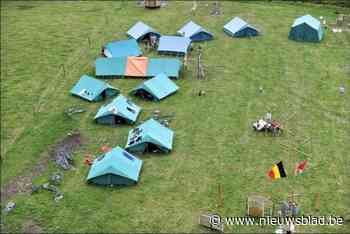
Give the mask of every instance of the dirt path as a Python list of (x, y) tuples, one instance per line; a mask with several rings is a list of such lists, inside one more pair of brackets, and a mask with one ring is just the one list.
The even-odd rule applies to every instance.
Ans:
[(26, 223), (23, 223), (22, 228), (22, 232), (25, 233), (43, 233), (43, 231), (41, 227), (32, 220), (30, 219), (24, 222)]
[(25, 194), (31, 192), (32, 180), (40, 176), (41, 176), (46, 169), (48, 165), (50, 160), (54, 160), (57, 155), (62, 151), (72, 152), (78, 147), (82, 145), (81, 137), (80, 133), (72, 133), (74, 134), (69, 134), (59, 142), (53, 146), (50, 150), (40, 157), (40, 161), (29, 171), (23, 175), (17, 177), (13, 179), (5, 185), (1, 187), (1, 203), (3, 203), (13, 196), (19, 193)]
[(42, 157), (42, 158), (27, 174), (19, 176), (13, 179), (1, 188), (1, 203), (5, 202), (6, 201), (11, 197), (18, 193), (27, 193), (31, 190), (32, 180), (37, 177), (41, 175), (44, 172), (48, 165), (49, 159), (49, 155), (46, 155)]

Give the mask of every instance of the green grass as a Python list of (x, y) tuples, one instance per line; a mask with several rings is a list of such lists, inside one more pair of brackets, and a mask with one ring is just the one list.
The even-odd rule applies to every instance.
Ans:
[[(66, 172), (61, 188), (66, 196), (58, 205), (52, 201), (52, 194), (44, 192), (33, 196), (19, 195), (13, 198), (18, 207), (10, 214), (2, 217), (6, 229), (13, 232), (21, 231), (21, 225), (28, 219), (33, 219), (47, 232), (201, 232), (208, 231), (197, 224), (198, 215), (207, 211), (219, 212), (225, 216), (244, 216), (246, 196), (255, 193), (269, 196), (276, 202), (286, 199), (288, 193), (294, 191), (303, 195), (298, 199), (304, 215), (335, 215), (349, 217), (349, 188), (350, 114), (350, 88), (349, 73), (344, 67), (350, 67), (350, 33), (334, 34), (328, 30), (324, 41), (318, 44), (296, 43), (287, 39), (289, 28), (295, 18), (307, 13), (335, 21), (334, 8), (307, 4), (243, 2), (222, 2), (223, 16), (210, 17), (211, 3), (200, 2), (195, 15), (191, 15), (192, 2), (171, 2), (160, 10), (146, 10), (132, 2), (2, 2), (1, 8), (1, 181), (3, 185), (30, 170), (49, 149), (71, 129), (79, 129), (84, 136), (85, 146), (75, 153), (76, 170)], [(116, 189), (88, 186), (85, 182), (88, 170), (82, 162), (85, 153), (98, 154), (102, 140), (112, 145), (124, 146), (130, 127), (111, 128), (93, 124), (92, 119), (101, 103), (87, 103), (70, 95), (69, 91), (82, 74), (94, 74), (93, 62), (99, 55), (101, 46), (109, 41), (126, 38), (125, 31), (138, 20), (142, 20), (164, 34), (173, 34), (190, 18), (215, 34), (215, 40), (203, 43), (203, 59), (209, 71), (207, 81), (195, 80), (194, 61), (176, 83), (181, 87), (178, 93), (159, 103), (152, 103), (130, 97), (144, 109), (139, 120), (145, 120), (155, 108), (164, 113), (177, 113), (171, 127), (175, 132), (174, 150), (170, 155), (158, 156), (148, 155), (140, 156), (145, 162), (138, 186)], [(285, 127), (294, 133), (275, 138), (253, 133), (250, 123), (268, 111), (272, 111), (274, 118), (282, 120)], [(264, 35), (253, 39), (233, 39), (224, 34), (222, 26), (234, 16), (240, 16), (262, 30)], [(279, 143), (294, 145), (299, 148), (302, 141), (308, 137), (312, 137), (312, 146), (304, 150), (312, 154), (305, 174), (297, 177), (292, 176), (293, 166), (305, 156), (284, 149)], [(289, 177), (273, 182), (267, 181), (266, 172), (277, 160), (283, 160)], [(346, 232), (348, 226), (298, 226), (300, 232)], [(108, 80), (125, 94), (142, 81), (136, 79)], [(63, 115), (64, 109), (74, 105), (81, 105), (89, 110), (70, 121)], [(227, 231), (240, 232), (271, 232), (274, 227), (231, 226)], [(321, 193), (321, 209), (316, 213), (314, 203), (316, 193)], [(51, 162), (47, 172), (34, 182), (43, 182), (49, 173), (57, 169)], [(222, 207), (218, 207), (218, 184), (222, 184), (223, 196)], [(340, 96), (337, 91), (340, 83), (345, 83), (346, 95)], [(207, 96), (199, 97), (195, 94), (201, 89), (207, 92)], [(264, 86), (264, 93), (259, 95), (258, 88)], [(195, 59), (195, 52), (189, 58)]]

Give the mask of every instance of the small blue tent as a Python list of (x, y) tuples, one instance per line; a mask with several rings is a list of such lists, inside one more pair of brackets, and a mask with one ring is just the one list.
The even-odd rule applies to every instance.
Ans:
[(310, 15), (306, 15), (296, 19), (293, 24), (289, 33), (289, 39), (297, 41), (314, 42), (319, 42), (323, 39), (324, 33), (324, 29), (320, 21)]
[(162, 36), (159, 41), (158, 52), (161, 53), (173, 54), (180, 55), (185, 55), (188, 51), (191, 45), (191, 41), (189, 38), (176, 36)]
[(108, 43), (103, 49), (103, 53), (106, 57), (110, 58), (115, 57), (136, 56), (140, 56), (142, 53), (135, 39), (130, 39), (128, 40), (116, 41)]
[(234, 18), (224, 26), (224, 31), (229, 35), (233, 37), (248, 37), (257, 36), (259, 35), (259, 31), (257, 29), (250, 25), (246, 22), (238, 17), (236, 17)]
[(125, 149), (131, 152), (142, 152), (140, 153), (149, 152), (164, 152), (169, 153), (172, 149), (174, 134), (174, 132), (168, 128), (164, 126), (154, 119), (150, 119), (145, 122), (136, 128), (129, 131), (128, 140)]
[(209, 40), (213, 39), (213, 34), (206, 30), (202, 27), (192, 21), (190, 21), (181, 28), (177, 33), (182, 36), (187, 37), (191, 39), (191, 41), (202, 41)]
[(89, 101), (99, 101), (112, 96), (118, 95), (120, 91), (107, 83), (100, 80), (98, 80), (84, 74), (71, 90), (70, 93), (74, 95), (78, 96)]
[(138, 41), (149, 37), (154, 35), (155, 36), (158, 38), (162, 35), (149, 26), (140, 21), (139, 21), (127, 31), (127, 35), (131, 38), (132, 38)]
[(93, 183), (99, 185), (109, 186), (118, 185), (130, 185), (135, 184), (139, 181), (139, 177), (143, 162), (141, 160), (119, 147), (115, 147), (110, 151), (100, 156), (94, 160), (87, 177), (87, 183)]
[(159, 74), (155, 77), (151, 79), (144, 82), (140, 85), (131, 91), (131, 94), (133, 94), (137, 96), (140, 96), (144, 98), (152, 100), (156, 100), (158, 101), (176, 92), (179, 88), (176, 84), (172, 81), (163, 73)]
[(124, 123), (131, 124), (135, 123), (139, 114), (141, 110), (141, 108), (132, 102), (122, 95), (117, 96), (113, 101), (108, 104), (102, 106), (98, 111), (94, 118), (97, 123), (114, 125), (116, 124), (120, 124)]

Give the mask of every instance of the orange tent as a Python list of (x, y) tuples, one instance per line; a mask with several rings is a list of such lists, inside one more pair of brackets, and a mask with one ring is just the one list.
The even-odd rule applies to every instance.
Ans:
[(131, 56), (127, 58), (126, 68), (125, 72), (125, 76), (141, 77), (145, 77), (147, 73), (148, 62), (148, 58), (146, 57), (133, 57)]

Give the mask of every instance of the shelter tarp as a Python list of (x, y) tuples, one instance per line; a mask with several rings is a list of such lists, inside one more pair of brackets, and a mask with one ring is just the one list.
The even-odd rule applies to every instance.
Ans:
[(121, 92), (116, 88), (103, 81), (99, 80), (96, 79), (87, 75), (83, 75), (80, 79), (74, 86), (71, 90), (70, 93), (77, 96), (89, 101), (98, 101), (103, 99), (104, 98), (113, 96), (117, 95)]
[(132, 38), (139, 41), (150, 35), (154, 35), (158, 37), (158, 39), (161, 35), (151, 27), (140, 21), (139, 21), (128, 30), (127, 35)]
[[(142, 77), (153, 77), (161, 73), (165, 73), (168, 77), (175, 78), (179, 77), (182, 64), (179, 59), (171, 58), (148, 58), (142, 57), (138, 60), (131, 59), (130, 61), (137, 61), (134, 63), (129, 63), (133, 65), (131, 66), (137, 65), (136, 72), (134, 72), (131, 68), (128, 72), (127, 69), (128, 57), (124, 57), (120, 58), (100, 58), (96, 59), (95, 66), (95, 70), (96, 76), (119, 77), (127, 76)], [(145, 60), (147, 60), (147, 68), (145, 74), (144, 72)], [(140, 67), (138, 65), (140, 61)]]
[(159, 74), (155, 77), (151, 79), (144, 82), (140, 85), (131, 91), (131, 93), (137, 95), (138, 91), (146, 92), (153, 96), (155, 100), (160, 100), (176, 92), (179, 88), (175, 83), (168, 78), (165, 74), (161, 73), (162, 74)]
[(134, 56), (138, 56), (142, 54), (142, 53), (135, 39), (130, 39), (128, 40), (124, 40), (111, 42), (107, 44), (104, 48), (104, 55), (107, 57), (117, 57)]
[(103, 154), (93, 161), (87, 179), (88, 183), (93, 183), (99, 185), (129, 185), (134, 184), (138, 182), (143, 162), (138, 158), (119, 147), (115, 147), (110, 151), (104, 154)]

